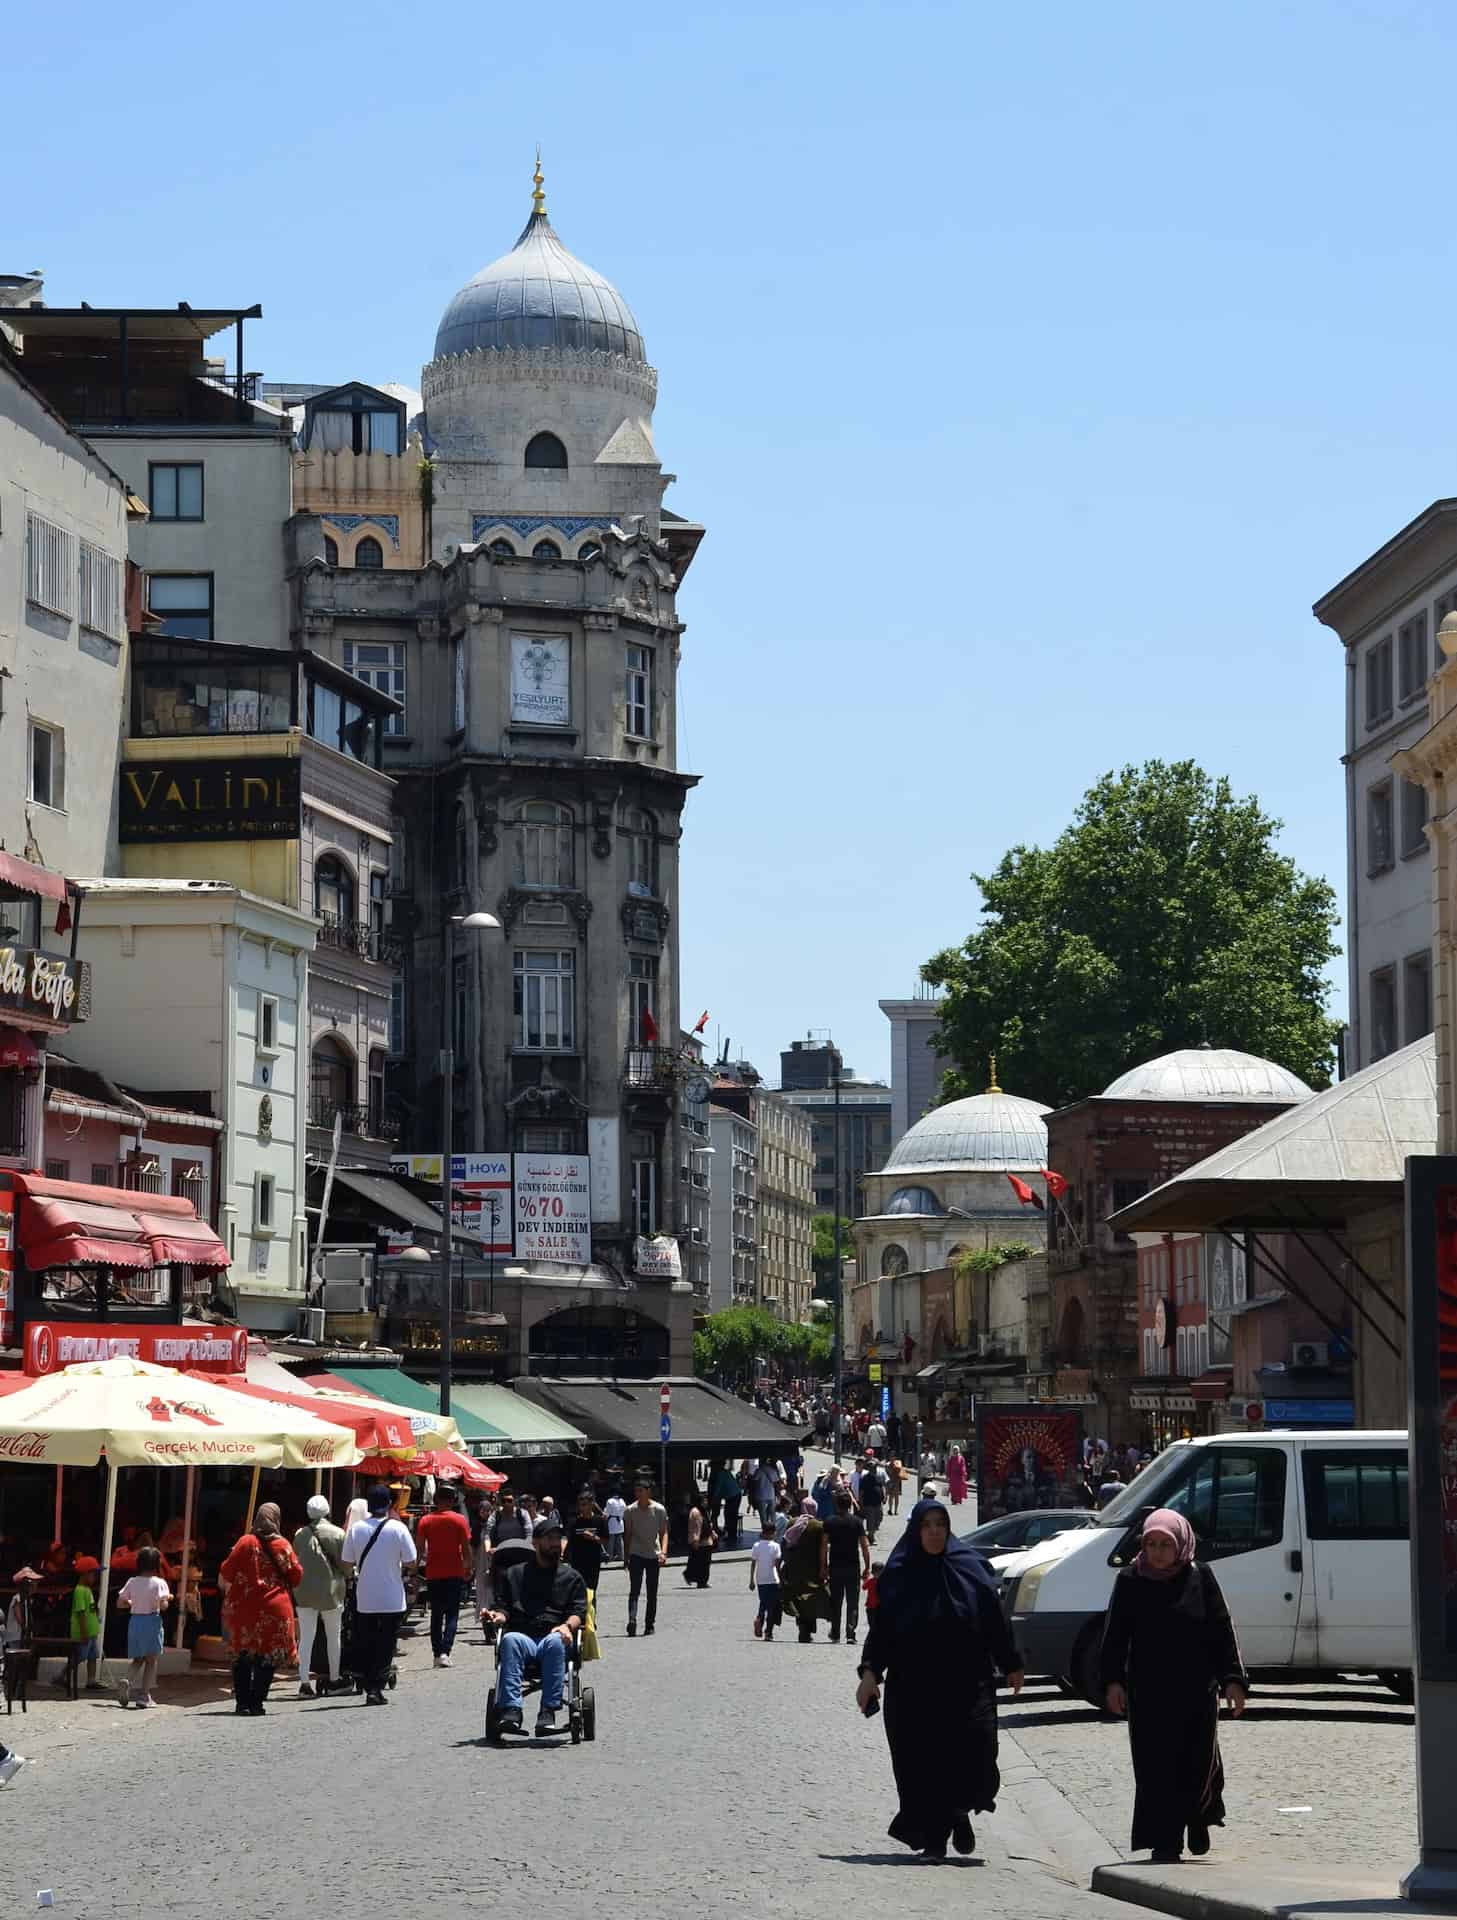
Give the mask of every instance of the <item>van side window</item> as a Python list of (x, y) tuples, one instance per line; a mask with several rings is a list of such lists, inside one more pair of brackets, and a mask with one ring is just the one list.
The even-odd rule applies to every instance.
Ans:
[(1198, 1539), (1198, 1559), (1205, 1562), (1278, 1545), (1283, 1539), (1287, 1456), (1282, 1448), (1256, 1447), (1245, 1450), (1219, 1448), (1203, 1450), (1187, 1483), (1165, 1504), (1189, 1518)]
[(1406, 1540), (1409, 1536), (1408, 1483), (1408, 1455), (1403, 1449), (1304, 1451), (1303, 1464), (1307, 1527), (1311, 1540)]

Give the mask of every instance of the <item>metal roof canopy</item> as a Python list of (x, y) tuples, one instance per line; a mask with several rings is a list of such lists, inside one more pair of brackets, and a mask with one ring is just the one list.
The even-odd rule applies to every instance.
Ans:
[(3, 310), (3, 325), (15, 335), (58, 338), (116, 338), (116, 323), (125, 319), (130, 340), (206, 340), (243, 320), (262, 318), (261, 303), (245, 308), (197, 309), (182, 301), (175, 308), (95, 307), (83, 303), (76, 307), (52, 307), (43, 304)]

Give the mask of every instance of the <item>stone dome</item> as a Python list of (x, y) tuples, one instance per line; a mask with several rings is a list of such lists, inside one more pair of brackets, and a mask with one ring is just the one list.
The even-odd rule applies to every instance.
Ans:
[(998, 1172), (1040, 1170), (1047, 1160), (1047, 1132), (1043, 1117), (1050, 1109), (1038, 1103), (997, 1090), (951, 1102), (926, 1114), (901, 1137), (882, 1170), (885, 1174), (961, 1170)]
[(435, 344), (435, 359), (479, 350), (552, 349), (604, 351), (646, 365), (642, 336), (629, 307), (612, 284), (569, 252), (548, 221), (538, 185), (537, 206), (511, 251), (484, 268), (453, 297), (440, 323)]
[(1225, 1103), (1294, 1104), (1312, 1097), (1314, 1090), (1293, 1073), (1270, 1060), (1236, 1050), (1201, 1047), (1178, 1050), (1139, 1065), (1122, 1074), (1104, 1090), (1103, 1098)]

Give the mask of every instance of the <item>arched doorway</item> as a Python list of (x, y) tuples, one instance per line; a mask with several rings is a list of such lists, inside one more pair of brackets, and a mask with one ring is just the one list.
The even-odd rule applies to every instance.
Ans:
[(618, 1376), (628, 1378), (651, 1378), (668, 1372), (669, 1340), (667, 1328), (635, 1311), (607, 1306), (564, 1308), (545, 1317), (529, 1330), (530, 1372), (582, 1376)]

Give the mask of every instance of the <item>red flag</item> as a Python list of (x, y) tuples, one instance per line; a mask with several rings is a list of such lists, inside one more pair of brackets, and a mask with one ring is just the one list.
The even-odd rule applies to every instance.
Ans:
[(641, 1042), (644, 1046), (652, 1047), (657, 1043), (658, 1033), (655, 1021), (650, 1011), (644, 1007), (641, 1024), (642, 1031)]
[(72, 924), (72, 916), (69, 893), (58, 905), (55, 929), (56, 934), (64, 934), (70, 931)]
[(710, 1016), (707, 1009), (702, 1014), (692, 1030), (693, 1034), (700, 1035), (704, 1032)]
[(1045, 1203), (1027, 1183), (1014, 1174), (1008, 1172), (1006, 1176), (1013, 1188), (1021, 1205), (1031, 1205), (1045, 1212)]
[(1068, 1192), (1069, 1183), (1061, 1174), (1045, 1167), (1042, 1171), (1049, 1192), (1056, 1198), (1060, 1199)]

